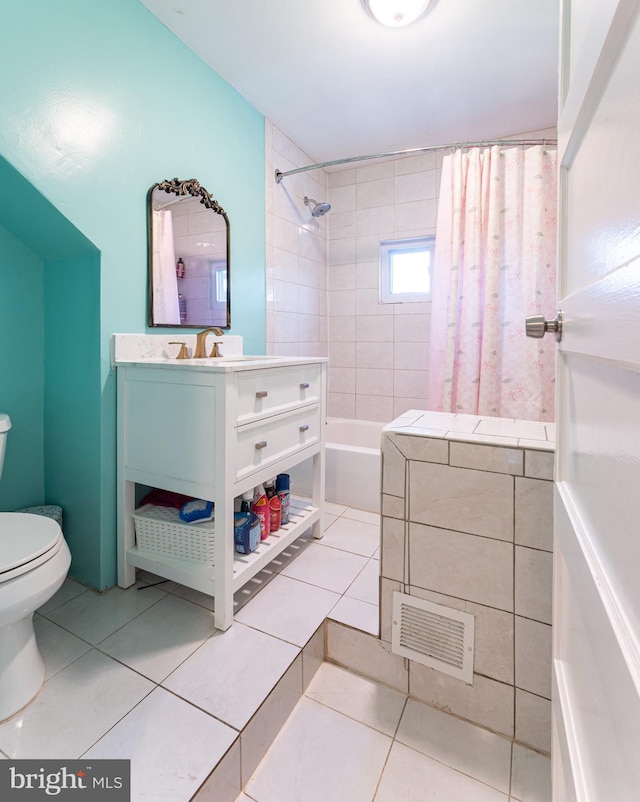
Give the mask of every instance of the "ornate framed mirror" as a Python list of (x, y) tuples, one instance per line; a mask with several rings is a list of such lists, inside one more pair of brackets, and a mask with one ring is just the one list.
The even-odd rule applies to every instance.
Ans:
[(180, 180), (175, 178), (154, 184), (147, 193), (149, 320), (149, 326), (200, 328), (212, 326), (230, 328), (230, 229), (228, 217), (222, 207), (196, 179)]

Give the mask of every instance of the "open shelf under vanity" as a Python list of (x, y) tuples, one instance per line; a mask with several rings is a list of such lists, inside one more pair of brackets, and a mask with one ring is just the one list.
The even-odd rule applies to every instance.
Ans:
[[(136, 567), (214, 596), (215, 627), (226, 630), (233, 622), (233, 595), (309, 528), (320, 538), (324, 487), (325, 358), (271, 358), (262, 362), (258, 359), (219, 364), (199, 364), (197, 359), (176, 366), (176, 360), (134, 361), (116, 359), (118, 382), (118, 585), (128, 587), (134, 583)], [(214, 503), (215, 523), (209, 525), (210, 553), (203, 559), (186, 559), (179, 549), (143, 547), (136, 537), (136, 501), (141, 487), (167, 490)], [(290, 521), (259, 544), (255, 551), (245, 556), (234, 551), (234, 501), (242, 494), (307, 460), (312, 465), (311, 499), (291, 497)]]

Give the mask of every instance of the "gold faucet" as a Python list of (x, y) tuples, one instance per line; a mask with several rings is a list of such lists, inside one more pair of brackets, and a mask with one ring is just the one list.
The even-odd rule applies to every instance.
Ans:
[[(206, 358), (206, 341), (208, 333), (213, 333), (218, 337), (224, 336), (222, 330), (217, 327), (210, 327), (200, 332), (196, 336), (196, 344), (195, 351), (192, 358)], [(217, 345), (214, 351), (217, 351)], [(214, 354), (212, 351), (212, 357)]]

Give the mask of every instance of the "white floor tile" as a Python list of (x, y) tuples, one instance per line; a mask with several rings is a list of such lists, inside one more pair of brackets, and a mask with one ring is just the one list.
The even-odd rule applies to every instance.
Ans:
[(248, 582), (234, 594), (234, 615), (272, 580), (276, 576), (292, 563), (310, 547), (318, 542), (311, 536), (311, 529), (299, 537)]
[(507, 802), (508, 797), (494, 789), (480, 783), (396, 741), (392, 748), (374, 802), (424, 802), (428, 799), (434, 802)]
[(551, 759), (518, 744), (513, 744), (513, 760), (511, 794), (513, 799), (522, 802), (551, 802), (552, 797), (551, 788)]
[(312, 545), (318, 542), (311, 534), (311, 530), (307, 530), (309, 531), (298, 538), (268, 564), (265, 568), (272, 573), (280, 573), (288, 565), (295, 561)]
[(340, 598), (339, 594), (280, 575), (274, 578), (268, 585), (237, 614), (235, 620), (298, 646), (304, 646)]
[(150, 802), (189, 800), (239, 734), (236, 731), (161, 688), (157, 688), (90, 749), (83, 757), (97, 759), (131, 759), (131, 802), (146, 800)]
[(268, 566), (253, 577), (241, 588), (234, 594), (234, 617), (240, 609), (266, 587), (267, 584), (275, 578), (278, 574), (271, 571)]
[(393, 737), (401, 717), (407, 697), (403, 694), (353, 673), (333, 664), (324, 662), (304, 695), (383, 733)]
[(354, 508), (348, 508), (342, 516), (345, 518), (379, 526), (380, 524), (380, 514), (356, 509)]
[(429, 706), (413, 700), (409, 700), (405, 709), (396, 738), (403, 743), (499, 790), (508, 793), (509, 787), (511, 752), (511, 741)]
[(235, 802), (241, 792), (241, 747), (239, 738), (231, 747), (226, 754), (195, 795), (191, 798), (191, 802)]
[(243, 785), (247, 783), (262, 760), (302, 696), (303, 679), (302, 674), (302, 654), (300, 654), (293, 663), (241, 733), (241, 777)]
[(380, 530), (379, 526), (349, 519), (342, 516), (326, 532), (322, 541), (323, 546), (330, 546), (368, 557), (372, 556), (380, 544)]
[(156, 682), (160, 683), (206, 640), (215, 632), (213, 613), (199, 606), (172, 595), (168, 595), (99, 644), (100, 649)]
[(91, 650), (46, 682), (42, 691), (23, 713), (0, 726), (0, 748), (12, 758), (76, 759), (111, 728), (153, 689), (153, 683), (101, 653)]
[(348, 802), (371, 802), (391, 743), (390, 738), (307, 698), (302, 698), (244, 791), (252, 798), (259, 802)]
[(155, 574), (141, 569), (137, 569), (136, 574), (136, 588), (153, 586), (166, 592), (171, 592), (179, 585), (177, 583)]
[(46, 671), (46, 679), (50, 679), (54, 675), (91, 649), (90, 645), (43, 617), (36, 615), (34, 619), (34, 629), (39, 650), (45, 663)]
[(190, 602), (206, 609), (210, 611), (214, 611), (214, 597), (191, 588), (174, 583), (175, 587), (170, 592), (175, 596)]
[(325, 532), (337, 519), (338, 521), (338, 516), (329, 514), (325, 512), (323, 516), (323, 523), (322, 528)]
[(344, 595), (331, 611), (328, 617), (333, 620), (347, 625), (371, 634), (377, 637), (379, 633), (379, 609), (377, 605), (370, 604)]
[(67, 577), (60, 588), (49, 601), (44, 604), (38, 611), (41, 614), (45, 615), (56, 608), (61, 606), (75, 597), (87, 592), (88, 588), (69, 577)]
[(282, 575), (312, 584), (340, 594), (344, 593), (365, 566), (368, 560), (364, 557), (318, 544), (314, 544), (283, 570)]
[(324, 507), (324, 511), (329, 514), (336, 516), (340, 516), (347, 510), (346, 506), (327, 501), (325, 501)]
[(225, 632), (218, 632), (204, 644), (163, 682), (163, 686), (235, 728), (240, 729), (246, 724), (299, 653), (299, 649), (289, 644), (236, 622)]
[(138, 615), (166, 596), (166, 592), (153, 588), (139, 590), (132, 588), (125, 590), (115, 587), (103, 595), (89, 590), (47, 614), (48, 618), (68, 630), (91, 643), (96, 644), (103, 640), (118, 629), (132, 620)]
[(348, 588), (345, 595), (348, 597), (360, 600), (377, 606), (379, 603), (380, 560), (371, 559), (367, 563), (362, 571)]

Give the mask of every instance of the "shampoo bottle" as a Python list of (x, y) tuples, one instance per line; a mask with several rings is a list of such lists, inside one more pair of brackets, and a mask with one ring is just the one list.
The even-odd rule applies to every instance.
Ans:
[(262, 488), (258, 489), (258, 499), (253, 503), (252, 511), (257, 515), (260, 520), (261, 530), (261, 540), (264, 540), (268, 538), (270, 533), (270, 511), (267, 497)]
[(281, 525), (285, 525), (289, 523), (290, 501), (290, 479), (289, 474), (278, 474), (276, 481), (276, 489), (281, 505)]
[(270, 531), (275, 532), (279, 530), (281, 523), (281, 503), (278, 495), (274, 495), (269, 499), (270, 521)]

